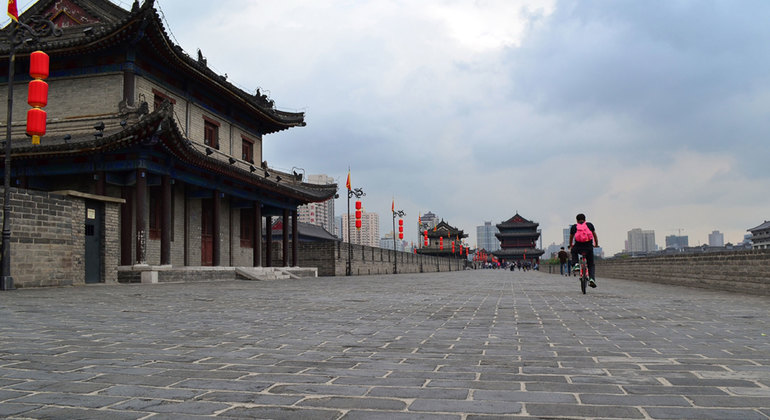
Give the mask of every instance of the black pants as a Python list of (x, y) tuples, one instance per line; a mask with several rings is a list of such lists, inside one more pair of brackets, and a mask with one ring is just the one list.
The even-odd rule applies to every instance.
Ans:
[(591, 242), (575, 242), (571, 250), (572, 261), (576, 263), (578, 262), (578, 253), (584, 253), (586, 258), (590, 278), (595, 279), (595, 269), (594, 262), (593, 243)]

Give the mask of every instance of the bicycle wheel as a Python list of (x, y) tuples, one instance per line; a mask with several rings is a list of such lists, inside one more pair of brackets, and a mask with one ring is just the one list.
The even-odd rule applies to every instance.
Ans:
[(587, 277), (586, 276), (581, 274), (580, 278), (580, 282), (582, 294), (586, 294)]

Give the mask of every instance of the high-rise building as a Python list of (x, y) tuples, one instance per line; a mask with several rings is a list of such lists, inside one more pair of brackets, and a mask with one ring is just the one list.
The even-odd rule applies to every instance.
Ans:
[(708, 237), (708, 242), (709, 246), (716, 247), (720, 247), (724, 246), (724, 235), (720, 232), (716, 230), (709, 234)]
[(439, 222), (438, 218), (433, 212), (428, 211), (428, 212), (420, 216), (420, 223), (422, 224), (421, 229), (425, 228), (430, 229), (436, 226)]
[(561, 246), (563, 246), (566, 248), (568, 247), (569, 243), (569, 241), (571, 226), (564, 229), (563, 230), (563, 242)]
[(655, 243), (655, 234), (653, 230), (643, 230), (639, 228), (635, 228), (628, 231), (628, 239), (626, 243), (626, 251), (632, 253), (643, 253), (655, 251), (657, 250), (657, 246)]
[(361, 229), (356, 229), (355, 224), (355, 216), (351, 213), (349, 221), (347, 213), (342, 215), (342, 225), (344, 228), (342, 234), (342, 238), (344, 242), (348, 242), (348, 226), (350, 233), (350, 243), (364, 245), (374, 247), (379, 247), (380, 243), (379, 224), (379, 217), (377, 213), (373, 213), (362, 211), (362, 225)]
[(670, 248), (679, 249), (687, 248), (689, 245), (689, 241), (688, 236), (670, 235), (665, 237), (666, 248)]
[(484, 249), (490, 252), (496, 251), (500, 249), (500, 242), (495, 235), (499, 233), (499, 231), (495, 225), (492, 225), (491, 221), (485, 221), (483, 226), (477, 226), (477, 249)]
[[(384, 237), (380, 239), (380, 248), (387, 249), (391, 250), (394, 249), (394, 239), (393, 231), (389, 231)], [(402, 252), (406, 251), (407, 247), (409, 245), (407, 241), (401, 240), (396, 239), (395, 242), (396, 250)]]
[[(334, 219), (335, 211), (334, 203), (335, 203), (334, 197), (326, 201), (322, 202), (311, 203), (298, 207), (298, 221), (315, 225), (320, 226), (336, 236), (338, 235)], [(335, 184), (335, 179), (329, 176), (320, 174), (322, 175), (307, 175), (307, 183), (319, 185), (324, 185)]]

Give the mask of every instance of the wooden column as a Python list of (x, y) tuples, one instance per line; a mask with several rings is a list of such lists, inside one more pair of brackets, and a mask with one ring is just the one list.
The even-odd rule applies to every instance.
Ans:
[(221, 266), (221, 249), (220, 245), (221, 243), (220, 221), (221, 207), (221, 194), (218, 190), (214, 190), (213, 207), (213, 221), (212, 230), (213, 242), (212, 246), (213, 254), (212, 266)]
[(121, 257), (120, 264), (125, 266), (132, 265), (132, 259), (131, 245), (132, 241), (132, 210), (134, 203), (130, 188), (124, 186), (121, 190), (122, 198), (126, 201), (120, 206), (121, 229), (120, 233), (121, 253)]
[(184, 211), (183, 232), (184, 254), (183, 258), (183, 262), (184, 266), (190, 266), (189, 255), (190, 244), (189, 237), (190, 210), (189, 187), (185, 183), (184, 190)]
[(292, 259), (291, 259), (293, 267), (298, 267), (298, 246), (299, 242), (298, 225), (298, 213), (296, 209), (291, 211), (292, 229)]
[(262, 227), (261, 202), (254, 202), (253, 209), (254, 213), (253, 230), (253, 267), (261, 267), (262, 265), (261, 259), (262, 251)]
[(169, 175), (163, 175), (161, 182), (162, 195), (161, 210), (161, 240), (160, 261), (161, 265), (171, 265), (171, 232), (173, 228), (171, 224), (171, 202), (172, 198), (171, 187), (171, 179)]
[(289, 210), (284, 208), (283, 212), (282, 241), (282, 266), (287, 267), (289, 263), (288, 257), (289, 247)]
[(135, 262), (138, 264), (146, 264), (146, 244), (147, 238), (145, 213), (147, 209), (146, 207), (147, 185), (146, 170), (141, 168), (136, 170), (135, 199), (135, 212), (136, 249)]
[(266, 249), (265, 267), (272, 267), (272, 216), (266, 216), (266, 228), (265, 226), (266, 231), (265, 235), (266, 237), (266, 241), (265, 245)]

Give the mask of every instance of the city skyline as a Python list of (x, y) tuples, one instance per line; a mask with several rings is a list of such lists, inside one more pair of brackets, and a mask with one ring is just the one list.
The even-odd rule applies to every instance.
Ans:
[[(722, 231), (725, 242), (739, 243), (750, 228), (769, 218), (770, 198), (757, 192), (770, 190), (770, 178), (762, 168), (770, 156), (764, 140), (770, 129), (770, 54), (765, 47), (770, 35), (764, 16), (770, 15), (770, 2), (747, 1), (737, 8), (721, 2), (662, 2), (653, 8), (638, 2), (532, 0), (449, 3), (435, 0), (409, 4), (387, 1), (254, 2), (223, 0), (214, 8), (199, 0), (157, 0), (173, 39), (193, 57), (199, 47), (211, 68), (248, 92), (261, 91), (277, 99), (276, 108), (305, 112), (307, 126), (265, 137), (263, 155), (271, 166), (291, 172), (293, 166), (332, 176), (342, 188), (350, 167), (354, 187), (366, 190), (365, 205), (387, 219), (392, 199), (406, 213), (407, 227), (429, 208), (471, 234), (470, 243), (476, 243), (474, 227), (487, 220), (498, 224), (516, 211), (541, 224), (544, 243), (559, 242), (562, 230), (581, 211), (594, 223), (607, 256), (622, 251), (629, 228), (653, 229), (662, 238), (681, 230), (693, 244), (706, 243), (710, 231)], [(241, 36), (232, 38), (230, 28), (238, 26)], [(404, 239), (418, 241), (411, 228)], [(115, 2), (130, 9), (131, 0)]]

